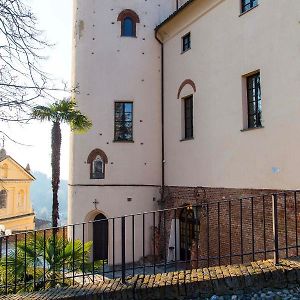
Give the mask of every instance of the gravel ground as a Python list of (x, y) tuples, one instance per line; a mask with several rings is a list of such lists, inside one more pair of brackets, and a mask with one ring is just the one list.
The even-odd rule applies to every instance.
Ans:
[(273, 290), (275, 289), (264, 289), (258, 292), (253, 293), (249, 294), (238, 295), (226, 296), (212, 296), (211, 298), (207, 298), (207, 300), (241, 300), (239, 299), (246, 300), (254, 300), (258, 299), (273, 300), (295, 300), (300, 299), (300, 286), (298, 286), (293, 288), (287, 289)]

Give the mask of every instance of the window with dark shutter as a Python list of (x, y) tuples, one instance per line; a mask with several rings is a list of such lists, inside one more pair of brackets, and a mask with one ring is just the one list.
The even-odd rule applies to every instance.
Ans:
[(183, 99), (184, 103), (184, 139), (189, 139), (193, 138), (193, 96), (190, 96)]
[(135, 26), (136, 26), (134, 22), (131, 17), (126, 17), (123, 22), (122, 27), (122, 36), (129, 37), (135, 37), (136, 35), (135, 30)]

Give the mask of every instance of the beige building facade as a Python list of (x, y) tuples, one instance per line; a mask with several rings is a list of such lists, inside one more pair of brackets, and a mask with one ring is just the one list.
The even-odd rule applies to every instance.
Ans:
[(30, 186), (34, 178), (30, 171), (29, 164), (27, 168), (24, 168), (19, 164), (2, 149), (0, 152), (0, 224), (8, 233), (13, 232), (21, 232), (23, 231), (34, 230), (35, 226), (35, 215), (33, 211), (30, 196)]
[[(93, 129), (84, 135), (72, 135), (69, 192), (69, 223), (75, 223), (103, 219), (157, 209), (163, 204), (168, 207), (197, 202), (201, 198), (213, 198), (236, 197), (258, 193), (268, 190), (281, 190), (298, 189), (300, 159), (297, 153), (300, 143), (297, 136), (300, 131), (299, 112), (300, 108), (299, 59), (300, 2), (296, 0), (192, 0), (188, 1), (162, 0), (143, 1), (139, 0), (75, 0), (74, 4), (73, 81), (80, 86), (80, 93), (77, 97), (79, 108), (93, 121)], [(111, 258), (111, 227), (108, 226), (107, 253), (98, 255), (107, 258)], [(87, 234), (92, 240), (93, 234), (91, 228)]]

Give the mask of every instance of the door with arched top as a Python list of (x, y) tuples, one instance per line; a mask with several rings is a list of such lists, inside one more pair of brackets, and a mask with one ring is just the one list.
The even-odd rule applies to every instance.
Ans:
[(104, 215), (100, 213), (95, 218), (93, 224), (93, 237), (94, 253), (93, 258), (94, 256), (94, 261), (101, 260), (107, 260), (108, 258), (108, 221), (107, 219)]

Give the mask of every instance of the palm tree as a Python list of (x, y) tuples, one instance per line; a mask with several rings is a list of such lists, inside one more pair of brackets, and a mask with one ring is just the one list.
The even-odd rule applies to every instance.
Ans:
[[(18, 241), (17, 247), (10, 251), (7, 257), (0, 258), (0, 285), (3, 286), (7, 285), (10, 293), (17, 291), (25, 291), (40, 290), (44, 288), (52, 287), (58, 284), (72, 285), (73, 279), (73, 272), (76, 273), (88, 274), (95, 269), (95, 264), (93, 265), (89, 262), (92, 245), (91, 241), (84, 243), (79, 240), (69, 240), (64, 236), (52, 236), (45, 238), (42, 232), (37, 232), (35, 237), (31, 232), (25, 241)], [(100, 271), (103, 265), (102, 262), (97, 262), (96, 266)]]
[(61, 132), (61, 124), (66, 123), (70, 125), (72, 131), (78, 133), (82, 133), (88, 130), (92, 125), (91, 121), (77, 109), (76, 103), (73, 99), (71, 100), (63, 99), (65, 100), (58, 101), (47, 106), (38, 106), (34, 107), (32, 113), (32, 117), (41, 121), (48, 121), (52, 122), (52, 127), (51, 146), (52, 152), (51, 156), (52, 176), (52, 190), (53, 194), (52, 213), (52, 227), (58, 227), (59, 211), (58, 192), (60, 180), (60, 163), (61, 141), (62, 137)]

